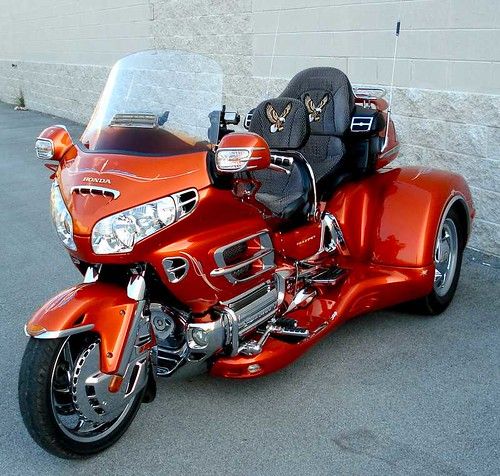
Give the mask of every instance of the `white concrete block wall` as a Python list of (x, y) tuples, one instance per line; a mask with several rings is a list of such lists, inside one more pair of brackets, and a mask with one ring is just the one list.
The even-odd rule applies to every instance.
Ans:
[(22, 93), (29, 107), (83, 122), (87, 120), (99, 95), (108, 72), (109, 65), (121, 57), (133, 51), (152, 48), (151, 26), (153, 15), (152, 8), (148, 0), (37, 0), (36, 2), (5, 0), (0, 11), (0, 99), (9, 102), (16, 102)]
[[(401, 18), (403, 29), (400, 39), (396, 76), (394, 111), (403, 149), (399, 164), (421, 164), (463, 172), (471, 185), (478, 211), (471, 246), (500, 256), (500, 219), (498, 210), (500, 183), (500, 60), (500, 8), (496, 0), (217, 0), (39, 0), (33, 3), (5, 0), (6, 5), (0, 12), (0, 99), (13, 102), (21, 88), (29, 107), (83, 121), (89, 117), (111, 63), (124, 54), (152, 47), (183, 49), (211, 55), (221, 63), (225, 72), (225, 103), (245, 112), (268, 94), (278, 94), (292, 75), (306, 67), (318, 65), (336, 66), (346, 72), (353, 83), (388, 84), (391, 76), (394, 29), (397, 18)], [(271, 80), (268, 79), (278, 17), (279, 23)]]

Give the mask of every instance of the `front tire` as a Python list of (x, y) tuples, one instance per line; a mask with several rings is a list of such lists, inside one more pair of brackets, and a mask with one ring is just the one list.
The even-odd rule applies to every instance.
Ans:
[(38, 445), (53, 455), (67, 459), (81, 459), (102, 451), (116, 442), (125, 432), (134, 418), (140, 406), (143, 390), (134, 396), (116, 418), (105, 423), (90, 420), (81, 414), (75, 394), (75, 379), (78, 375), (71, 366), (80, 365), (81, 372), (84, 358), (88, 358), (100, 341), (94, 336), (75, 336), (64, 339), (30, 339), (26, 348), (21, 365), (18, 388), (20, 411), (27, 430)]

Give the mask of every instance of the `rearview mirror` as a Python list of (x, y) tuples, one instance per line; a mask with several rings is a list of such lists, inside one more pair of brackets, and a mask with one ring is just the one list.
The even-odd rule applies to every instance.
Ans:
[(70, 149), (74, 148), (74, 144), (68, 131), (65, 126), (55, 125), (44, 130), (37, 139), (35, 143), (35, 150), (38, 158), (44, 160), (52, 160), (61, 161), (65, 155)]
[(269, 147), (267, 143), (261, 136), (251, 133), (231, 133), (223, 138), (220, 143), (215, 157), (216, 167), (219, 172), (234, 173), (245, 171), (264, 169), (269, 168), (271, 161), (271, 157)]
[(223, 115), (222, 120), (226, 125), (238, 125), (240, 121), (240, 115), (236, 112), (229, 112), (224, 110), (222, 114)]

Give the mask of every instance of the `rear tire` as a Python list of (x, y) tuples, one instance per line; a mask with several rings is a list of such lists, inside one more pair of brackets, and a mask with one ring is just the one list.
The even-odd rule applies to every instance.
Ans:
[[(81, 459), (102, 451), (115, 443), (125, 432), (134, 418), (139, 408), (141, 402), (143, 391), (138, 393), (119, 419), (117, 424), (111, 425), (111, 430), (104, 434), (102, 438), (97, 437), (94, 441), (84, 441), (73, 439), (61, 429), (61, 424), (57, 419), (53, 399), (55, 366), (58, 365), (62, 350), (68, 339), (37, 339), (31, 338), (28, 343), (21, 364), (18, 388), (20, 410), (25, 425), (29, 433), (36, 443), (50, 453), (61, 458), (70, 459)], [(71, 400), (70, 396), (64, 406), (69, 407), (68, 414), (71, 414)]]
[(421, 314), (432, 316), (440, 314), (447, 308), (453, 299), (456, 291), (460, 275), (463, 255), (467, 237), (465, 228), (455, 208), (452, 208), (444, 219), (440, 226), (435, 245), (434, 252), (435, 274), (433, 290), (427, 296), (408, 304), (409, 311), (415, 311)]

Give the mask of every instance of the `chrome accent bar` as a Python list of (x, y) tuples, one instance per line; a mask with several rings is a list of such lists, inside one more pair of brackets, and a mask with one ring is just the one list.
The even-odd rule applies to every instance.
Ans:
[(234, 265), (218, 268), (211, 271), (210, 275), (213, 277), (223, 276), (232, 273), (241, 269), (269, 255), (275, 251), (272, 249), (266, 249), (258, 252), (251, 257), (245, 260)]
[(380, 158), (384, 158), (389, 155), (391, 155), (399, 151), (400, 147), (401, 146), (397, 145), (396, 146), (384, 152), (380, 155)]
[(88, 194), (93, 195), (112, 196), (116, 200), (120, 195), (120, 191), (112, 189), (98, 186), (88, 185), (80, 185), (78, 186), (73, 186), (70, 191), (72, 193), (78, 193), (82, 195)]
[(286, 294), (286, 280), (291, 277), (293, 273), (291, 270), (286, 269), (284, 270), (277, 270), (275, 275), (276, 281), (277, 296), (277, 300), (276, 307), (278, 308), (284, 301)]
[(237, 355), (238, 351), (239, 339), (239, 328), (238, 319), (236, 314), (233, 310), (229, 308), (225, 308), (222, 318), (226, 321), (225, 325), (226, 333), (226, 341), (225, 345), (230, 347), (230, 355), (233, 356)]
[(88, 266), (85, 274), (84, 277), (83, 283), (87, 284), (88, 283), (93, 283), (97, 281), (102, 267), (102, 263), (97, 265), (92, 265)]
[(124, 376), (126, 372), (128, 366), (131, 361), (135, 359), (134, 350), (136, 341), (142, 321), (150, 320), (145, 316), (143, 316), (143, 312), (145, 305), (145, 300), (140, 300), (137, 305), (137, 307), (130, 326), (130, 331), (123, 351), (122, 358), (119, 364), (118, 375)]
[(138, 301), (142, 301), (144, 298), (146, 288), (146, 284), (144, 276), (144, 272), (139, 274), (135, 274), (131, 276), (127, 288), (127, 296), (131, 299)]
[(45, 331), (39, 334), (34, 336), (30, 335), (27, 331), (27, 326), (25, 325), (24, 331), (26, 336), (33, 337), (39, 339), (55, 339), (65, 337), (76, 334), (85, 332), (90, 331), (94, 328), (94, 324), (87, 324), (89, 325), (78, 326), (73, 328), (56, 331)]
[[(176, 207), (176, 218), (179, 220), (185, 217), (194, 211), (196, 208), (199, 198), (198, 190), (195, 188), (190, 188), (179, 192), (175, 193), (171, 195), (174, 200)], [(181, 197), (186, 194), (193, 194), (193, 196), (184, 201)], [(186, 212), (183, 208), (188, 206), (194, 202), (193, 207)]]
[(328, 285), (333, 286), (340, 282), (347, 274), (345, 269), (339, 268), (331, 268), (321, 272), (317, 275), (307, 279), (307, 283), (314, 285)]
[(154, 114), (146, 113), (119, 113), (114, 115), (109, 124), (110, 127), (130, 127), (145, 128), (150, 129), (154, 128), (158, 126), (158, 116)]
[(335, 216), (332, 215), (332, 219), (333, 229), (335, 230), (336, 238), (336, 248), (342, 251), (347, 251), (347, 247), (345, 239), (339, 223)]
[[(275, 267), (274, 258), (274, 250), (272, 241), (267, 230), (261, 230), (261, 231), (221, 247), (216, 250), (214, 254), (214, 258), (218, 268), (211, 272), (218, 272), (229, 267), (226, 263), (224, 256), (226, 250), (230, 249), (236, 246), (254, 239), (258, 239), (260, 250), (271, 251), (269, 254), (260, 257), (263, 261), (263, 267), (260, 271), (256, 272), (249, 276), (244, 278), (237, 277), (230, 273), (222, 274), (228, 281), (232, 283), (249, 281), (262, 274), (267, 272)], [(230, 266), (236, 266), (234, 264)]]
[(354, 133), (366, 132), (371, 130), (374, 118), (372, 117), (367, 117), (353, 116), (351, 122), (350, 127), (350, 131)]
[(284, 167), (272, 163), (269, 165), (269, 169), (272, 170), (285, 173), (285, 174), (290, 175), (291, 173), (292, 172)]
[(306, 289), (302, 289), (297, 293), (287, 309), (283, 314), (283, 316), (299, 308), (307, 306), (313, 300), (317, 293), (316, 290), (308, 291)]
[(386, 96), (387, 92), (386, 89), (379, 86), (370, 86), (368, 85), (364, 86), (358, 85), (360, 86), (353, 86), (353, 93), (356, 98), (366, 100), (373, 100), (380, 99)]
[[(179, 282), (183, 280), (186, 276), (190, 268), (188, 260), (183, 257), (174, 256), (176, 257), (167, 257), (163, 259), (162, 264), (165, 272), (169, 281), (174, 284)], [(183, 263), (178, 266), (173, 267), (173, 265), (176, 260)], [(177, 272), (182, 270), (183, 272), (181, 276), (177, 276)]]

